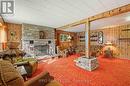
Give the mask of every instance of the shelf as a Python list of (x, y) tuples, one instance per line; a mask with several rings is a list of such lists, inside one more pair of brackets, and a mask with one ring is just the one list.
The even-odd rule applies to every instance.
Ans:
[(99, 41), (97, 40), (91, 40), (89, 41), (95, 42)]
[(93, 36), (89, 36), (92, 37), (99, 37), (96, 35), (91, 35)]
[(124, 29), (121, 31), (130, 31), (130, 29)]
[(130, 40), (130, 38), (119, 38), (119, 40)]

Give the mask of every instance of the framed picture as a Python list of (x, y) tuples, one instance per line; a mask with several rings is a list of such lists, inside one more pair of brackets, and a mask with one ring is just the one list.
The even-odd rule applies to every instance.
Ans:
[(43, 31), (39, 31), (39, 39), (45, 39), (45, 32)]
[(99, 32), (98, 33), (98, 42), (99, 44), (103, 44), (103, 32), (101, 31)]
[(70, 35), (64, 34), (60, 34), (60, 41), (62, 42), (66, 42), (70, 41)]
[(62, 41), (63, 43), (64, 39), (64, 34), (60, 34), (60, 41)]

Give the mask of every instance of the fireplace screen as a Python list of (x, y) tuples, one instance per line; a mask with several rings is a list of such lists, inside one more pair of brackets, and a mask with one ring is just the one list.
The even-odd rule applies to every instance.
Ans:
[(48, 51), (49, 47), (48, 45), (35, 45), (34, 47), (35, 51), (34, 49), (35, 53), (36, 56), (41, 56), (48, 55)]

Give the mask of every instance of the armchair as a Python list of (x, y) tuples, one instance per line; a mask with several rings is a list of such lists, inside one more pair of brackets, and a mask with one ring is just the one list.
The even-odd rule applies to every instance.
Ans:
[(61, 84), (54, 80), (54, 77), (50, 76), (51, 75), (47, 72), (44, 72), (40, 74), (33, 78), (29, 79), (29, 80), (24, 82), (24, 81), (20, 74), (19, 73), (9, 61), (0, 60), (0, 86), (62, 86)]

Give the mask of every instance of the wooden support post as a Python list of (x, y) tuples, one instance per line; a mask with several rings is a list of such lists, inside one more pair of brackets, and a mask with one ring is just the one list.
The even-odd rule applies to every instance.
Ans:
[(85, 24), (85, 52), (86, 58), (90, 58), (90, 22), (88, 20)]
[(98, 65), (99, 67), (98, 62), (96, 57), (92, 57), (90, 54), (90, 22), (88, 19), (87, 22), (85, 24), (85, 54), (87, 55), (79, 57), (76, 61), (76, 65), (79, 67), (84, 69), (90, 71), (97, 69)]

